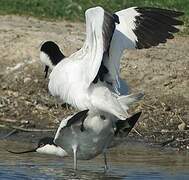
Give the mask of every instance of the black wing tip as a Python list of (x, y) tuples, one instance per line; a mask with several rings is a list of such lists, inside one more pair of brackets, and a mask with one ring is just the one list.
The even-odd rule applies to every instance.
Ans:
[(110, 45), (112, 38), (115, 28), (115, 24), (116, 22), (119, 23), (119, 17), (116, 15), (114, 15), (106, 11), (104, 11), (103, 29), (103, 38), (104, 48), (104, 52), (108, 52), (109, 50)]
[(63, 128), (69, 127), (73, 124), (81, 120), (82, 121), (84, 121), (87, 116), (87, 115), (89, 111), (89, 109), (88, 109), (78, 112), (70, 118), (67, 122), (66, 126)]
[(87, 109), (82, 112), (87, 113), (89, 112), (89, 109)]
[(136, 113), (128, 119), (128, 123), (129, 123), (131, 130), (133, 128), (136, 123), (139, 119), (142, 113), (142, 111)]
[(181, 11), (164, 8), (154, 7), (150, 7), (146, 6), (148, 7), (137, 7), (134, 9), (138, 11), (136, 12), (140, 12), (149, 11), (158, 13), (167, 14), (173, 17), (176, 17), (183, 16), (185, 13)]
[(173, 39), (174, 35), (172, 34), (179, 32), (179, 28), (175, 27), (175, 26), (184, 24), (184, 22), (177, 18), (180, 16), (184, 15), (184, 13), (178, 11), (153, 7), (136, 7), (135, 10), (140, 14), (135, 17), (136, 19), (135, 24), (136, 22), (136, 28), (133, 30), (137, 37), (136, 46), (137, 49), (146, 49), (155, 46), (159, 45), (161, 43), (166, 43), (168, 38), (169, 39)]
[[(136, 123), (139, 119), (142, 113), (142, 111), (136, 113), (135, 114), (128, 118), (124, 121), (120, 120), (118, 120), (116, 124), (116, 128), (117, 128), (115, 132), (115, 135), (122, 134), (123, 131), (124, 133), (124, 135), (128, 135), (128, 134), (132, 129), (135, 125)], [(128, 126), (129, 124), (129, 128)]]

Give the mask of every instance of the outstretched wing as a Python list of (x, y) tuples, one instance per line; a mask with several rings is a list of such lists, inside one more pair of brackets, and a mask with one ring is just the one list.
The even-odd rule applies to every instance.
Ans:
[(155, 8), (144, 8), (132, 7), (127, 9), (122, 10), (115, 13), (118, 16), (120, 24), (116, 24), (116, 28), (114, 32), (110, 46), (109, 52), (109, 56), (106, 56), (103, 60), (105, 65), (108, 70), (108, 74), (105, 77), (105, 81), (112, 83), (115, 89), (119, 89), (119, 82), (120, 60), (122, 54), (125, 49), (138, 49), (149, 48), (153, 46), (156, 46), (161, 43), (166, 43), (167, 39), (171, 39), (175, 36), (172, 35), (180, 30), (175, 27), (175, 26), (184, 24), (183, 22), (177, 19), (180, 16), (184, 13), (175, 11), (163, 9)]
[(103, 8), (99, 7), (94, 7), (96, 8), (92, 8), (88, 9), (85, 13), (86, 21), (86, 40), (81, 50), (83, 52), (81, 53), (86, 52), (86, 55), (84, 59), (87, 58), (85, 59), (87, 60), (82, 62), (85, 63), (85, 67), (87, 67), (85, 70), (88, 72), (86, 77), (87, 85), (90, 85), (95, 79), (99, 71), (102, 61), (104, 53), (108, 51), (110, 46), (110, 44), (115, 28), (115, 23), (117, 19), (115, 14), (115, 16), (114, 16), (104, 10)]

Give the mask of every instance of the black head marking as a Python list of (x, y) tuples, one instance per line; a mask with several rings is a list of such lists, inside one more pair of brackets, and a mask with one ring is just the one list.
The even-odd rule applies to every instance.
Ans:
[(50, 137), (45, 137), (41, 139), (40, 139), (38, 143), (38, 146), (35, 148), (29, 150), (18, 152), (13, 151), (9, 150), (6, 150), (9, 152), (15, 154), (23, 154), (27, 153), (36, 152), (38, 148), (42, 147), (48, 144), (57, 146), (54, 142), (54, 138)]
[(57, 65), (65, 56), (62, 53), (57, 44), (52, 41), (47, 41), (41, 46), (40, 51), (41, 51), (47, 54), (49, 57), (53, 65)]
[(42, 147), (48, 144), (57, 146), (54, 142), (54, 138), (52, 137), (45, 137), (41, 139), (40, 139), (38, 143), (38, 148), (41, 147)]

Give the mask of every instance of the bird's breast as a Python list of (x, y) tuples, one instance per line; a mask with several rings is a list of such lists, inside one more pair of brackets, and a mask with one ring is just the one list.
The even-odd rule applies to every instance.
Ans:
[(81, 110), (83, 110), (90, 106), (90, 102), (88, 96), (89, 98), (87, 91), (87, 86), (86, 88), (84, 73), (79, 63), (72, 63), (67, 61), (63, 63), (59, 63), (53, 70), (50, 75), (50, 79), (48, 87), (51, 94), (59, 98), (63, 101)]

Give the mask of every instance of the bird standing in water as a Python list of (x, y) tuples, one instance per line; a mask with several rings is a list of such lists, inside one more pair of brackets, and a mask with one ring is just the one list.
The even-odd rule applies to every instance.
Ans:
[[(63, 157), (70, 156), (74, 156), (74, 169), (77, 169), (77, 159), (83, 160), (87, 160), (92, 159), (98, 155), (102, 153), (104, 157), (105, 169), (106, 171), (108, 168), (106, 156), (106, 152), (108, 148), (117, 146), (118, 145), (125, 140), (122, 136), (126, 137), (138, 120), (141, 114), (141, 112), (136, 113), (125, 121), (118, 120), (112, 117), (114, 116), (102, 115), (92, 114), (87, 110), (77, 113), (62, 120), (56, 133), (55, 137), (47, 137), (40, 139), (36, 148), (29, 150), (20, 152), (16, 152), (8, 150), (9, 152), (17, 154), (21, 154), (25, 153), (36, 152), (46, 154), (50, 154)], [(121, 134), (122, 139), (117, 142), (113, 142), (115, 138)]]

